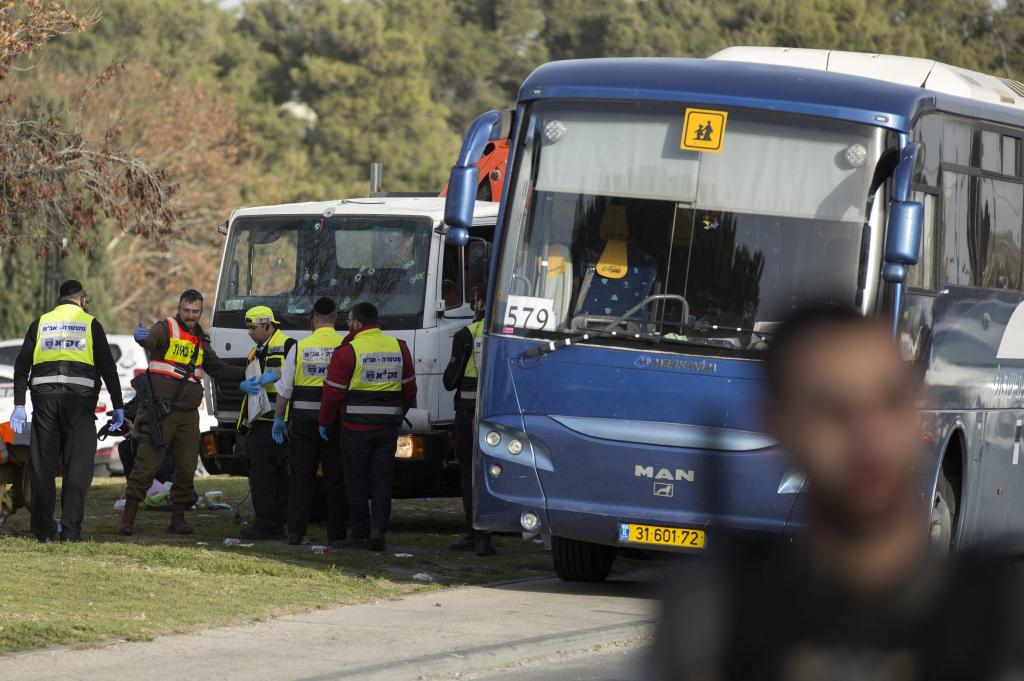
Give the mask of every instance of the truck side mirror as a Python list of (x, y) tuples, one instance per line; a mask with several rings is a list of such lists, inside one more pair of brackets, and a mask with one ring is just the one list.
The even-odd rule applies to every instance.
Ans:
[(229, 223), (230, 222), (226, 221), (218, 225), (217, 230), (221, 235), (227, 235), (229, 230)]
[[(472, 123), (465, 138), (456, 163), (451, 169), (446, 196), (444, 222), (451, 228), (461, 228), (468, 231), (472, 226), (473, 216), (479, 181), (479, 170), (476, 165), (489, 141), (501, 138), (503, 115), (500, 111), (492, 110), (479, 115)], [(457, 245), (463, 245), (467, 242), (463, 241)]]

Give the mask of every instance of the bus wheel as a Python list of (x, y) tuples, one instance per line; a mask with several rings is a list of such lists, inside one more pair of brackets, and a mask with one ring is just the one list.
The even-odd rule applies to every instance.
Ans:
[(554, 568), (558, 577), (564, 581), (579, 582), (603, 582), (607, 578), (615, 558), (616, 548), (581, 541), (552, 536), (551, 546)]
[(933, 499), (930, 527), (930, 539), (934, 546), (944, 552), (948, 552), (952, 546), (954, 524), (957, 504), (956, 492), (946, 475), (945, 470), (940, 470)]

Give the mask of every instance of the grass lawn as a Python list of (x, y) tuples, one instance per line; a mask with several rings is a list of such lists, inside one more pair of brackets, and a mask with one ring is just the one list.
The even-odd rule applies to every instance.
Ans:
[[(309, 546), (288, 546), (284, 541), (258, 542), (251, 548), (223, 546), (224, 537), (237, 537), (236, 511), (197, 511), (187, 514), (197, 533), (187, 538), (166, 534), (168, 511), (140, 511), (132, 538), (114, 534), (120, 514), (112, 508), (123, 489), (124, 478), (96, 479), (88, 499), (84, 535), (89, 541), (70, 545), (44, 544), (18, 537), (0, 539), (0, 574), (4, 574), (0, 612), (0, 653), (59, 644), (86, 644), (112, 639), (144, 639), (160, 634), (342, 604), (397, 597), (414, 590), (551, 575), (550, 557), (543, 547), (516, 537), (495, 538), (498, 556), (482, 558), (446, 548), (462, 532), (460, 499), (395, 500), (387, 552), (349, 551), (315, 555)], [(199, 493), (218, 488), (235, 509), (249, 487), (245, 479), (220, 476), (196, 480)], [(29, 514), (23, 509), (7, 520), (9, 529), (27, 531)], [(314, 544), (325, 542), (325, 526), (313, 525), (308, 532)], [(251, 507), (247, 501), (241, 508), (241, 517), (251, 520)], [(428, 584), (412, 578), (419, 572), (432, 576)]]

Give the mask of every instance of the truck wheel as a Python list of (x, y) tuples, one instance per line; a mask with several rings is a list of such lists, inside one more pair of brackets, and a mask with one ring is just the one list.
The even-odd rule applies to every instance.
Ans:
[(930, 538), (934, 547), (944, 553), (949, 552), (952, 548), (954, 525), (957, 508), (957, 501), (956, 491), (943, 470), (940, 470), (933, 499), (930, 526)]
[(557, 575), (562, 581), (579, 582), (602, 582), (606, 580), (615, 558), (616, 548), (576, 540), (552, 536), (551, 546), (554, 568)]

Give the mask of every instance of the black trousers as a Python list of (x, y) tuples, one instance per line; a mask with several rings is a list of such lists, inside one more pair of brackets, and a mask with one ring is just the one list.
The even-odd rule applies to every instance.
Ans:
[(352, 533), (356, 538), (383, 537), (387, 529), (391, 511), (392, 491), (398, 431), (398, 426), (391, 426), (375, 431), (355, 431), (342, 427), (342, 457)]
[(472, 532), (473, 508), (473, 492), (472, 488), (473, 470), (473, 425), (474, 416), (473, 412), (458, 410), (455, 415), (454, 446), (460, 469), (460, 484), (465, 518), (468, 529)]
[(97, 398), (72, 395), (46, 395), (32, 394), (33, 411), (30, 447), (31, 529), (38, 539), (49, 539), (55, 534), (56, 477), (62, 469), (63, 475), (61, 495), (61, 524), (65, 538), (80, 538), (86, 495), (93, 478), (97, 440), (95, 414)]
[(272, 437), (272, 422), (264, 421), (255, 421), (246, 439), (249, 452), (249, 477), (253, 508), (256, 518), (256, 525), (265, 531), (275, 533), (280, 531), (287, 520), (289, 480), (288, 446), (275, 444)]
[(346, 528), (348, 521), (348, 504), (345, 491), (344, 473), (341, 463), (339, 429), (337, 425), (328, 429), (330, 440), (326, 442), (320, 437), (318, 422), (314, 419), (293, 419), (290, 427), (289, 452), (291, 479), (288, 501), (287, 525), (289, 534), (303, 536), (308, 528), (314, 490), (314, 482), (318, 465), (322, 468), (325, 482), (328, 512), (327, 527), (327, 543), (346, 538)]

